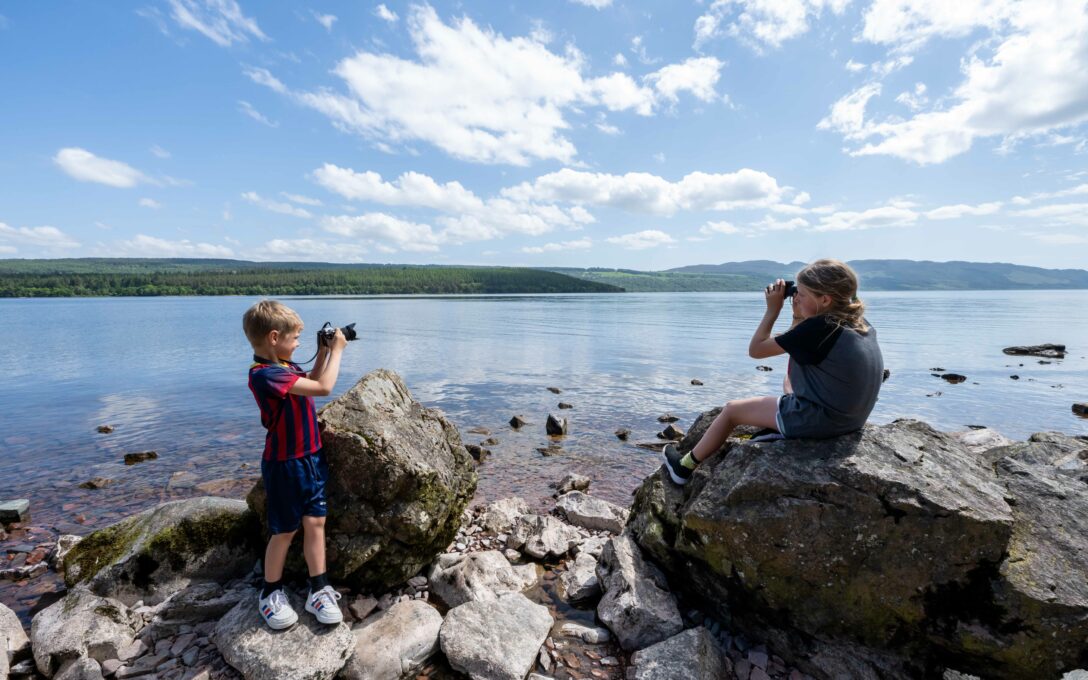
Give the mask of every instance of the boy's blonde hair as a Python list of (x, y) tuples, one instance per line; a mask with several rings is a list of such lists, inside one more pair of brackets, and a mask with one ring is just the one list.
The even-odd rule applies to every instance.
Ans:
[(848, 327), (863, 334), (868, 332), (869, 328), (864, 319), (865, 304), (857, 297), (859, 282), (856, 272), (844, 262), (832, 259), (819, 259), (809, 264), (797, 273), (796, 280), (818, 296), (827, 294), (831, 299), (831, 307), (821, 312), (840, 326)]
[(274, 330), (284, 333), (299, 330), (303, 327), (303, 322), (296, 312), (276, 300), (262, 300), (247, 310), (243, 317), (243, 329), (251, 345), (255, 347), (266, 340), (270, 332)]

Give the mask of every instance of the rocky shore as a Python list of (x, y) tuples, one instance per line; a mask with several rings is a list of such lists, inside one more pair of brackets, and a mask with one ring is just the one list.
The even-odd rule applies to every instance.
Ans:
[[(300, 610), (300, 623), (288, 631), (270, 631), (256, 614), (264, 489), (254, 487), (246, 501), (203, 497), (165, 503), (89, 535), (35, 548), (34, 563), (18, 567), (63, 572), (67, 592), (35, 615), (28, 632), (10, 610), (0, 604), (0, 677), (208, 679), (339, 678), (608, 679), (620, 680), (866, 678), (1073, 678), (1088, 664), (1088, 440), (1044, 432), (1015, 443), (986, 428), (943, 434), (918, 421), (899, 421), (827, 441), (752, 442), (742, 430), (682, 488), (659, 472), (646, 477), (628, 508), (594, 497), (590, 480), (573, 471), (557, 482), (553, 501), (543, 505), (515, 497), (474, 505), (478, 461), (443, 414), (415, 402), (397, 374), (375, 370), (321, 412), (323, 435), (331, 461), (329, 555), (346, 622), (327, 628)], [(717, 411), (708, 411), (685, 432), (674, 428), (682, 450), (694, 446)], [(301, 560), (288, 566), (300, 586)], [(288, 592), (299, 611), (304, 591)]]

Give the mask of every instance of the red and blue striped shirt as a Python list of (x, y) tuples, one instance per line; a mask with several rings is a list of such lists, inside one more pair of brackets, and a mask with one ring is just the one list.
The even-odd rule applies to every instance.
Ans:
[(263, 459), (267, 461), (283, 461), (303, 457), (317, 451), (322, 447), (314, 401), (312, 397), (292, 394), (288, 392), (298, 379), (307, 375), (299, 366), (290, 362), (273, 362), (254, 355), (254, 361), (249, 370), (249, 387), (260, 409), (262, 424), (267, 430)]

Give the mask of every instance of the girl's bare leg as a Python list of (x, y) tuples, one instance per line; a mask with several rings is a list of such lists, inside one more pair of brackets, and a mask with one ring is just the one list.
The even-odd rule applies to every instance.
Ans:
[(718, 450), (725, 442), (737, 425), (743, 424), (776, 429), (777, 397), (759, 397), (729, 401), (691, 452), (696, 461), (701, 462)]

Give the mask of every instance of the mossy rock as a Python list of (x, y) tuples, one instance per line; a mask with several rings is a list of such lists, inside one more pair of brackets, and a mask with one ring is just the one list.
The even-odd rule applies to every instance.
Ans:
[(244, 574), (252, 568), (261, 551), (260, 526), (256, 515), (248, 510), (245, 502), (215, 497), (203, 497), (165, 503), (90, 534), (74, 547), (64, 560), (65, 582), (70, 588), (84, 582), (97, 595), (115, 598), (130, 605), (137, 600), (155, 603), (194, 580), (226, 581)]

